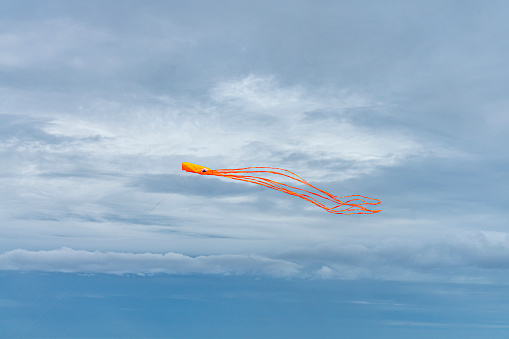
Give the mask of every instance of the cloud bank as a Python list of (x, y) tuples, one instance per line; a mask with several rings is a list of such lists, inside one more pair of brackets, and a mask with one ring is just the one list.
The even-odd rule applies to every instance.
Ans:
[(154, 274), (158, 273), (171, 274), (244, 274), (279, 277), (294, 277), (318, 279), (373, 279), (409, 281), (476, 282), (481, 283), (493, 282), (503, 283), (503, 277), (509, 269), (509, 234), (481, 232), (462, 237), (453, 236), (440, 242), (394, 239), (372, 246), (360, 244), (339, 244), (335, 246), (323, 244), (313, 248), (303, 248), (285, 252), (272, 257), (250, 254), (235, 254), (203, 255), (194, 257), (172, 252), (164, 254), (90, 251), (67, 248), (43, 251), (33, 251), (18, 249), (0, 254), (0, 270), (14, 270), (89, 273), (124, 274)]
[(113, 274), (153, 274), (157, 273), (178, 274), (191, 274), (195, 273), (208, 274), (255, 274), (282, 277), (292, 276), (298, 273), (299, 269), (298, 265), (286, 261), (267, 258), (256, 255), (215, 255), (192, 257), (177, 253), (156, 254), (152, 253), (123, 253), (77, 250), (66, 248), (56, 250), (44, 251), (31, 251), (19, 249), (0, 254), (0, 269), (7, 270), (31, 270), (61, 272), (102, 273)]

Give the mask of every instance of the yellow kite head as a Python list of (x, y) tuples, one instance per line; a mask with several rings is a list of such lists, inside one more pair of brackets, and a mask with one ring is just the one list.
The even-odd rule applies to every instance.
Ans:
[(183, 162), (182, 165), (182, 170), (193, 173), (203, 174), (207, 174), (208, 171), (210, 171), (212, 170), (208, 168), (203, 166), (194, 164), (187, 162)]

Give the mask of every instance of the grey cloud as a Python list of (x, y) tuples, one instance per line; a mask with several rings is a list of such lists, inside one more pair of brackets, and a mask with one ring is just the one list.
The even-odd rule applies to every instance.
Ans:
[(393, 280), (419, 280), (424, 279), (442, 281), (498, 281), (509, 268), (509, 235), (504, 233), (482, 233), (467, 233), (462, 236), (450, 236), (441, 240), (391, 239), (371, 246), (360, 244), (337, 245), (333, 247), (329, 245), (321, 245), (313, 248), (290, 251), (279, 257), (296, 262), (308, 267), (317, 267), (316, 275), (321, 278), (334, 278), (347, 279), (370, 278)]
[[(509, 46), (506, 3), (372, 1), (303, 1), (297, 0), (242, 2), (93, 1), (73, 2), (56, 0), (49, 3), (37, 1), (6, 1), (0, 13), (0, 122), (1, 221), (0, 238), (9, 249), (41, 242), (40, 232), (49, 237), (71, 230), (62, 220), (72, 220), (84, 240), (52, 242), (50, 248), (88, 246), (86, 238), (105, 238), (103, 225), (129, 225), (140, 232), (124, 234), (127, 241), (114, 250), (132, 251), (140, 236), (163, 243), (180, 235), (208, 238), (259, 239), (271, 238), (277, 245), (257, 242), (252, 251), (266, 251), (273, 255), (303, 243), (304, 247), (332, 239), (348, 239), (354, 245), (303, 251), (288, 257), (291, 262), (310, 262), (307, 272), (315, 270), (323, 276), (364, 276), (389, 277), (392, 273), (455, 274), (478, 275), (485, 271), (505, 270), (506, 244), (462, 239), (443, 241), (441, 229), (457, 235), (466, 230), (506, 230), (508, 199), (503, 189), (507, 184), (507, 102)], [(381, 199), (383, 212), (373, 218), (340, 218), (309, 209), (296, 198), (252, 185), (188, 174), (180, 176), (180, 161), (192, 161), (217, 169), (256, 165), (288, 168), (331, 194), (361, 194)], [(425, 236), (429, 242), (386, 242), (405, 228), (404, 240)], [(146, 211), (169, 191), (171, 205), (161, 205), (150, 217)], [(221, 248), (226, 254), (243, 245), (230, 243)], [(197, 246), (191, 241), (182, 246), (193, 252)]]
[[(358, 87), (376, 83), (398, 83), (424, 77), (432, 71), (441, 70), (451, 75), (450, 67), (462, 68), (469, 64), (451, 64), (447, 53), (462, 53), (475, 56), (477, 49), (456, 50), (470, 44), (487, 48), (501, 37), (496, 35), (487, 40), (480, 39), (473, 32), (486, 32), (493, 25), (497, 5), (485, 5), (477, 19), (463, 24), (459, 12), (473, 18), (479, 9), (472, 5), (449, 2), (434, 4), (414, 2), (411, 7), (395, 0), (379, 4), (375, 2), (348, 3), (344, 2), (322, 2), (319, 7), (308, 1), (284, 1), (275, 6), (271, 2), (239, 3), (227, 1), (211, 4), (192, 1), (183, 3), (154, 1), (149, 4), (134, 2), (100, 4), (101, 10), (97, 10), (98, 3), (92, 1), (78, 5), (64, 1), (38, 12), (50, 18), (72, 17), (75, 26), (87, 28), (87, 34), (74, 30), (80, 44), (71, 49), (70, 57), (79, 57), (91, 63), (90, 71), (100, 78), (100, 72), (108, 68), (100, 65), (116, 62), (121, 70), (115, 73), (118, 83), (127, 81), (159, 92), (170, 89), (200, 87), (210, 85), (211, 80), (229, 74), (245, 75), (250, 72), (279, 74), (290, 83), (304, 80), (315, 84), (324, 82)], [(171, 48), (176, 35), (189, 41), (177, 50)], [(21, 12), (21, 7), (11, 6), (14, 13)], [(42, 6), (35, 1), (30, 4), (35, 8)], [(29, 14), (23, 13), (28, 21), (33, 21)], [(87, 74), (82, 73), (81, 78), (87, 82)], [(141, 64), (145, 65), (143, 71), (138, 68)]]
[(248, 194), (253, 191), (253, 187), (249, 185), (242, 185), (213, 177), (203, 177), (195, 174), (188, 173), (184, 174), (163, 174), (145, 175), (134, 181), (131, 185), (139, 187), (148, 192), (170, 193), (175, 194), (195, 195), (207, 197), (211, 197), (226, 196)]
[(28, 116), (23, 116), (11, 114), (0, 114), (0, 136), (3, 142), (12, 138), (29, 139), (38, 139), (38, 140), (50, 137), (54, 137), (49, 135), (41, 130), (45, 123), (45, 121)]

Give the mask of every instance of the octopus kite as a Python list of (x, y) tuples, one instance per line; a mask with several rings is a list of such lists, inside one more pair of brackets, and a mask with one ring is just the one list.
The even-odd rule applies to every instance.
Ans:
[[(209, 168), (187, 162), (182, 162), (182, 170), (203, 175), (210, 175), (228, 178), (236, 180), (248, 182), (274, 189), (303, 199), (333, 214), (372, 214), (380, 212), (382, 210), (371, 210), (366, 207), (379, 204), (380, 200), (358, 195), (354, 195), (339, 197), (329, 193), (312, 185), (291, 171), (279, 168), (267, 167), (250, 167), (234, 169), (217, 169), (213, 170)], [(315, 190), (314, 192), (292, 186), (263, 177), (265, 175), (276, 175), (288, 178), (294, 180)], [(320, 201), (328, 203), (332, 207), (328, 207)]]

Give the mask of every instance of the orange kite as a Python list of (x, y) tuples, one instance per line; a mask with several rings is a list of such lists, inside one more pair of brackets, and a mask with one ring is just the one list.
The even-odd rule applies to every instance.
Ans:
[[(182, 162), (182, 170), (203, 175), (211, 175), (249, 182), (280, 191), (306, 200), (330, 213), (337, 214), (372, 214), (380, 212), (382, 210), (369, 210), (365, 205), (376, 205), (380, 203), (380, 200), (358, 195), (354, 195), (339, 197), (324, 191), (312, 185), (294, 173), (285, 169), (268, 167), (250, 167), (235, 169), (219, 169), (213, 170), (209, 168), (187, 162)], [(264, 174), (269, 174), (283, 176), (299, 182), (316, 190), (317, 194), (307, 190), (295, 187), (265, 178), (260, 176)], [(324, 199), (332, 203), (332, 207), (327, 207), (317, 199)]]

